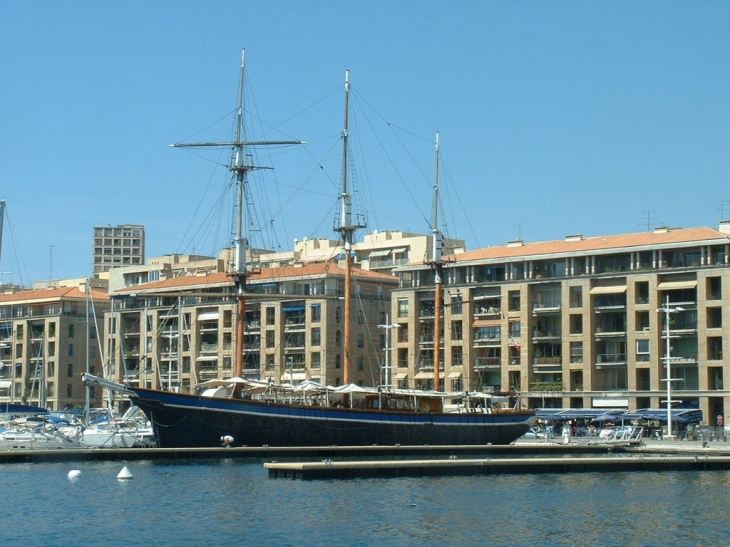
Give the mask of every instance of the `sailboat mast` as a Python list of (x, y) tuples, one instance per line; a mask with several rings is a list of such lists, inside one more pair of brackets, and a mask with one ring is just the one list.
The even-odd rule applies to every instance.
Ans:
[(236, 233), (234, 241), (234, 267), (231, 276), (234, 282), (237, 297), (236, 332), (236, 345), (235, 366), (236, 376), (242, 376), (243, 372), (245, 309), (246, 301), (245, 297), (247, 270), (246, 263), (247, 240), (244, 236), (244, 220), (243, 216), (247, 176), (247, 172), (262, 168), (246, 164), (245, 151), (247, 146), (263, 146), (303, 144), (303, 141), (244, 141), (244, 100), (245, 78), (245, 48), (242, 52), (238, 94), (237, 123), (235, 140), (231, 142), (213, 142), (189, 144), (175, 144), (171, 146), (180, 148), (193, 147), (233, 147), (234, 157), (229, 168), (236, 178), (236, 206), (237, 210), (236, 225)]
[(439, 187), (439, 161), (440, 151), (439, 132), (436, 133), (434, 190), (433, 207), (432, 233), (434, 280), (435, 287), (434, 334), (434, 349), (433, 353), (434, 365), (434, 375), (433, 388), (436, 392), (441, 390), (440, 379), (441, 344), (442, 303), (443, 298), (442, 283), (442, 248), (443, 242), (442, 235), (438, 227)]
[(235, 368), (237, 377), (243, 377), (244, 332), (245, 328), (245, 303), (246, 271), (245, 267), (246, 255), (246, 241), (243, 234), (243, 213), (245, 184), (247, 171), (245, 166), (244, 147), (242, 139), (244, 118), (243, 113), (243, 107), (245, 76), (245, 48), (242, 52), (239, 85), (236, 138), (234, 146), (235, 156), (231, 169), (235, 175), (237, 180), (236, 194), (237, 208), (235, 250), (235, 269), (233, 275), (234, 282), (237, 294), (237, 310), (236, 349)]
[(350, 383), (351, 369), (350, 359), (351, 337), (352, 259), (352, 251), (353, 235), (356, 230), (365, 226), (354, 225), (352, 221), (352, 197), (348, 190), (348, 164), (349, 142), (349, 94), (350, 90), (349, 69), (345, 73), (345, 88), (342, 171), (342, 191), (340, 195), (341, 207), (340, 217), (341, 223), (335, 230), (340, 233), (343, 243), (345, 254), (344, 310), (344, 321), (343, 336), (344, 340), (343, 373), (343, 381), (345, 385)]
[(3, 230), (4, 224), (4, 220), (6, 205), (6, 200), (1, 200), (0, 203), (0, 259), (2, 255)]

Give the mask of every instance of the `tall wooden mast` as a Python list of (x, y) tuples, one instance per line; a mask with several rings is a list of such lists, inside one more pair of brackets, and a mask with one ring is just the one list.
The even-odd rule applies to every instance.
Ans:
[(344, 317), (343, 342), (344, 353), (343, 358), (343, 384), (349, 384), (351, 371), (350, 360), (351, 336), (351, 315), (352, 283), (351, 279), (352, 271), (352, 246), (354, 233), (357, 229), (364, 228), (364, 225), (353, 224), (352, 217), (352, 196), (348, 192), (348, 165), (349, 143), (349, 94), (350, 90), (349, 69), (345, 74), (345, 93), (344, 116), (342, 172), (342, 190), (339, 198), (341, 202), (340, 217), (340, 225), (334, 229), (340, 234), (343, 243), (345, 255)]
[(238, 94), (237, 123), (235, 140), (231, 142), (215, 142), (188, 144), (173, 144), (172, 147), (231, 147), (234, 153), (229, 169), (236, 176), (236, 206), (237, 210), (236, 225), (236, 234), (233, 242), (235, 251), (235, 263), (231, 276), (236, 287), (237, 301), (236, 343), (235, 367), (236, 376), (243, 376), (243, 365), (245, 310), (246, 301), (245, 296), (247, 271), (246, 267), (247, 241), (244, 235), (244, 223), (243, 219), (246, 185), (248, 172), (264, 168), (246, 164), (245, 159), (245, 149), (249, 146), (266, 146), (304, 144), (302, 141), (244, 141), (244, 99), (245, 77), (245, 48), (242, 52)]
[(439, 134), (436, 132), (434, 190), (432, 220), (432, 243), (433, 247), (432, 252), (435, 290), (434, 331), (434, 349), (433, 353), (434, 367), (434, 375), (433, 388), (436, 392), (441, 390), (440, 379), (441, 343), (440, 333), (441, 331), (443, 301), (442, 278), (442, 254), (443, 236), (438, 227), (439, 187), (439, 157), (440, 151)]

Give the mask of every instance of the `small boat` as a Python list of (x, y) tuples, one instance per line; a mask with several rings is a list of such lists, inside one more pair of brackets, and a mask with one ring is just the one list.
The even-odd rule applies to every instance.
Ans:
[[(115, 390), (127, 395), (133, 404), (142, 409), (151, 421), (159, 448), (199, 447), (226, 446), (330, 446), (397, 445), (470, 445), (509, 444), (527, 432), (535, 419), (534, 412), (490, 405), (480, 406), (466, 404), (451, 412), (444, 411), (444, 399), (453, 395), (437, 391), (393, 390), (388, 385), (369, 389), (357, 387), (343, 394), (341, 403), (321, 404), (321, 398), (272, 398), (273, 386), (264, 394), (249, 393), (238, 383), (242, 381), (243, 330), (247, 274), (245, 266), (246, 240), (241, 232), (244, 190), (247, 172), (255, 168), (244, 164), (245, 147), (257, 144), (295, 144), (295, 142), (243, 142), (243, 121), (244, 57), (241, 64), (237, 134), (234, 142), (181, 145), (174, 146), (228, 146), (235, 152), (230, 169), (237, 179), (238, 208), (235, 271), (232, 275), (237, 295), (238, 321), (236, 378), (224, 381), (230, 390), (214, 389), (204, 394), (191, 394), (150, 389), (113, 382), (88, 374), (84, 375), (85, 383)], [(349, 386), (349, 305), (352, 298), (350, 253), (354, 232), (362, 227), (352, 220), (351, 199), (347, 186), (349, 71), (345, 79), (345, 126), (342, 134), (344, 143), (340, 225), (335, 230), (341, 234), (345, 250), (344, 317), (344, 385)], [(438, 255), (434, 262), (440, 266)]]
[(115, 420), (107, 415), (92, 422), (87, 427), (78, 426), (78, 434), (82, 446), (93, 448), (118, 448), (151, 447), (156, 445), (151, 425), (140, 419), (141, 410), (137, 407), (131, 407), (122, 418)]
[(12, 422), (6, 425), (10, 427), (0, 427), (0, 451), (15, 450), (52, 450), (74, 448), (80, 448), (78, 440), (72, 437), (65, 436), (53, 428), (47, 429), (41, 424), (33, 427), (30, 421), (27, 425), (19, 424), (12, 425)]

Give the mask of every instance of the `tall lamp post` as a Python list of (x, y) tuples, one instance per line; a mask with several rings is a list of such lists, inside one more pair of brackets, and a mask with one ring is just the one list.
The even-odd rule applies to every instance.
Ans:
[(672, 437), (672, 411), (671, 388), (671, 384), (674, 379), (671, 376), (671, 344), (670, 323), (670, 314), (684, 311), (684, 308), (678, 307), (670, 307), (668, 294), (665, 298), (665, 302), (663, 307), (656, 310), (665, 314), (665, 329), (666, 351), (665, 359), (666, 365), (666, 374), (667, 398), (666, 402), (667, 406), (667, 431), (668, 437)]
[(400, 326), (397, 324), (392, 324), (388, 323), (389, 319), (389, 315), (386, 315), (386, 324), (378, 325), (378, 328), (382, 328), (385, 329), (385, 358), (384, 373), (383, 384), (385, 389), (389, 389), (390, 385), (390, 349), (391, 351), (390, 342), (390, 330)]

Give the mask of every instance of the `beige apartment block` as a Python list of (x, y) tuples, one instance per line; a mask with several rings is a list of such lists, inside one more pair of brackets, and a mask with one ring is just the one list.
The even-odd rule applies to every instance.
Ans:
[[(375, 231), (364, 236), (363, 241), (353, 244), (354, 261), (363, 269), (391, 274), (395, 268), (413, 262), (422, 262), (430, 260), (433, 247), (432, 237), (428, 235), (397, 231)], [(293, 251), (277, 253), (267, 253), (263, 251), (256, 254), (255, 259), (260, 267), (265, 268), (304, 263), (326, 262), (338, 259), (344, 251), (342, 241), (325, 238), (313, 239), (296, 239)], [(448, 256), (465, 250), (465, 241), (457, 239), (443, 238), (443, 255)]]
[[(99, 339), (103, 337), (103, 315), (109, 308), (109, 298), (106, 293), (92, 288), (87, 295), (85, 287), (74, 286), (48, 289), (24, 290), (0, 294), (0, 403), (9, 402), (37, 405), (53, 410), (84, 407), (87, 396), (82, 381), (82, 374), (87, 371), (101, 375), (103, 371)], [(92, 405), (101, 405), (101, 393), (95, 393), (90, 387)]]
[(599, 237), (568, 236), (564, 240), (532, 243), (520, 241), (458, 254), (444, 260), (442, 330), (434, 333), (434, 276), (431, 264), (411, 265), (398, 268), (399, 289), (394, 291), (391, 314), (397, 326), (393, 349), (394, 376), (401, 387), (428, 388), (434, 384), (434, 343), (442, 344), (439, 374), (445, 391), (518, 391), (530, 408), (560, 407), (587, 408), (666, 408), (667, 356), (671, 367), (671, 399), (679, 406), (701, 408), (710, 424), (730, 406), (730, 392), (725, 386), (725, 377), (730, 383), (730, 369), (724, 346), (730, 327), (730, 231), (724, 222), (718, 231), (710, 228), (675, 229), (658, 228), (651, 232)]
[[(111, 359), (109, 379), (153, 388), (198, 392), (203, 382), (216, 378), (229, 378), (235, 375), (236, 321), (236, 296), (231, 278), (224, 272), (212, 273), (202, 272), (119, 289), (112, 294), (112, 310), (106, 315), (106, 347)], [(335, 262), (261, 269), (248, 275), (245, 316), (243, 376), (248, 379), (298, 383), (307, 379), (330, 385), (341, 385), (343, 381), (344, 271)], [(384, 332), (377, 325), (386, 321), (390, 306), (390, 294), (399, 281), (394, 277), (356, 268), (353, 272), (351, 363), (351, 382), (362, 385), (378, 385), (385, 353)]]
[(93, 228), (94, 233), (93, 246), (93, 261), (92, 265), (94, 276), (118, 267), (145, 264), (145, 230), (143, 225), (125, 224), (114, 226), (98, 226)]

